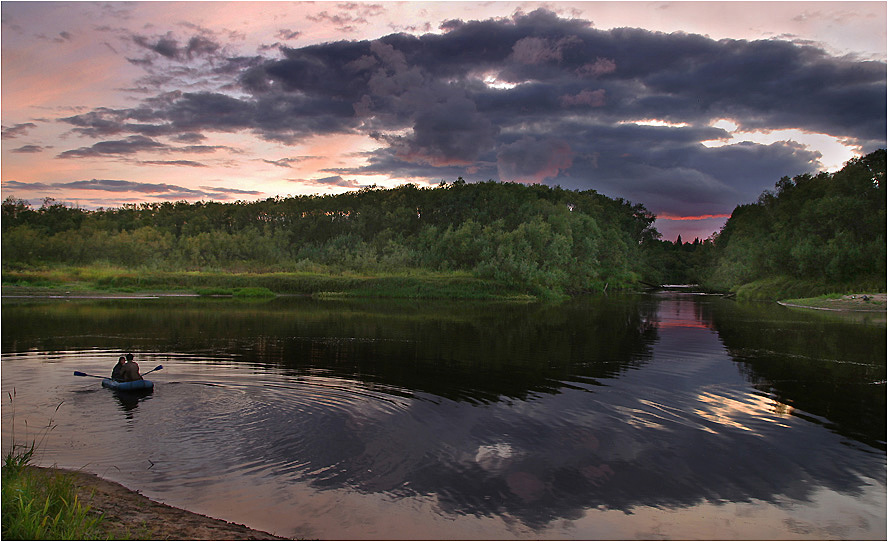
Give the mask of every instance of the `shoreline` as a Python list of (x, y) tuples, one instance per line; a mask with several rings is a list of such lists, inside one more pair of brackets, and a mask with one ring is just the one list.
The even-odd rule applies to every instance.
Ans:
[(881, 293), (849, 294), (838, 297), (821, 297), (781, 300), (776, 302), (781, 306), (817, 310), (837, 312), (880, 313), (886, 313), (886, 293)]
[(27, 467), (48, 476), (54, 473), (62, 473), (73, 478), (77, 494), (83, 506), (89, 506), (91, 513), (104, 514), (104, 519), (100, 525), (103, 532), (111, 539), (172, 540), (289, 540), (285, 538), (239, 524), (214, 518), (158, 502), (120, 484), (91, 473), (63, 468), (29, 466)]

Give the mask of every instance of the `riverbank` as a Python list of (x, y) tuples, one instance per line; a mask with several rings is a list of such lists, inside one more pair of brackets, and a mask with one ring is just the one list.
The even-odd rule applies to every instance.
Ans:
[(99, 294), (121, 296), (146, 295), (237, 295), (247, 290), (262, 291), (272, 295), (303, 295), (321, 297), (367, 297), (420, 299), (531, 300), (538, 297), (497, 281), (481, 279), (464, 272), (450, 272), (434, 273), (422, 271), (366, 276), (348, 273), (336, 274), (301, 272), (235, 273), (220, 271), (203, 271), (199, 272), (139, 270), (87, 267), (65, 267), (61, 268), (2, 271), (3, 295), (88, 296)]
[(827, 297), (832, 298), (841, 296), (862, 295), (857, 292), (864, 292), (885, 293), (885, 277), (859, 277), (854, 280), (846, 282), (832, 282), (799, 278), (790, 276), (774, 276), (739, 285), (707, 285), (711, 290), (729, 292), (739, 300), (750, 301), (777, 301), (818, 299)]
[(865, 294), (829, 295), (808, 298), (790, 299), (777, 302), (783, 306), (832, 311), (875, 312), (886, 312), (886, 293), (866, 293)]
[(60, 472), (73, 477), (75, 489), (82, 504), (90, 507), (92, 513), (104, 515), (100, 528), (108, 539), (163, 540), (286, 540), (274, 535), (237, 524), (191, 512), (153, 501), (137, 492), (115, 483), (86, 472), (28, 466), (37, 473), (47, 476)]

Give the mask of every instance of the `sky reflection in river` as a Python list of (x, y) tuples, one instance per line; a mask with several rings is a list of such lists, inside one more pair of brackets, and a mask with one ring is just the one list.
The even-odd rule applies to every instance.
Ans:
[[(656, 296), (615, 296), (557, 307), (362, 303), (326, 304), (303, 300), (249, 306), (182, 302), (94, 303), (65, 308), (54, 305), (3, 305), (3, 392), (15, 385), (18, 416), (38, 417), (63, 400), (41, 461), (94, 471), (165, 502), (288, 536), (331, 538), (697, 538), (885, 538), (885, 415), (861, 404), (884, 401), (884, 358), (885, 327), (828, 322), (773, 306), (764, 313), (719, 299), (671, 294)], [(94, 383), (69, 377), (74, 369), (96, 374), (110, 369), (117, 351), (137, 348), (143, 368), (163, 364), (155, 392), (132, 407)], [(809, 397), (801, 390), (812, 388), (823, 395), (824, 350), (799, 351), (804, 338), (850, 343), (830, 367), (833, 398)], [(781, 366), (806, 386), (782, 379)], [(4, 447), (10, 421), (4, 408)]]

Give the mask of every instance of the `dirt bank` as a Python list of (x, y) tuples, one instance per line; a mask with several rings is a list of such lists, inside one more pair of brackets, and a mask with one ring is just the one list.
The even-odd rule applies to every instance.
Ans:
[[(135, 491), (130, 490), (119, 484), (105, 480), (93, 474), (77, 471), (54, 469), (73, 476), (80, 500), (95, 512), (104, 514), (102, 525), (110, 539), (161, 540), (285, 540), (268, 533), (251, 529), (243, 525), (232, 523), (179, 509), (153, 501)], [(46, 474), (52, 473), (53, 469), (30, 467)]]

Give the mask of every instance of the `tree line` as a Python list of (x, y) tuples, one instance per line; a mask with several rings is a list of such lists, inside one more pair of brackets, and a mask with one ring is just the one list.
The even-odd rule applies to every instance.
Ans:
[(419, 270), (463, 272), (533, 294), (563, 294), (644, 285), (697, 283), (718, 291), (731, 291), (749, 283), (778, 277), (790, 281), (812, 281), (825, 287), (884, 283), (886, 272), (886, 154), (884, 149), (850, 161), (838, 172), (783, 177), (754, 203), (737, 206), (721, 231), (710, 239), (689, 242), (662, 240), (653, 225), (655, 218), (643, 205), (606, 197), (593, 190), (578, 191), (546, 186), (496, 182), (466, 183), (462, 178), (427, 189), (410, 184), (391, 189), (372, 187), (342, 194), (270, 198), (253, 202), (172, 202), (131, 204), (116, 208), (84, 211), (47, 198), (39, 208), (9, 196), (2, 204), (3, 269), (64, 265), (105, 265), (134, 269), (203, 271), (404, 273)]
[[(877, 287), (884, 291), (886, 274), (886, 150), (880, 149), (863, 157), (852, 159), (839, 171), (834, 173), (804, 174), (778, 179), (773, 190), (765, 190), (755, 203), (738, 205), (720, 232), (710, 239), (689, 243), (655, 240), (646, 244), (647, 275), (654, 277), (662, 283), (698, 283), (716, 291), (736, 291), (746, 285), (767, 281), (783, 284), (772, 288), (787, 291), (792, 284), (803, 284), (814, 293)], [(768, 292), (779, 297), (780, 291)]]
[(782, 178), (775, 183), (775, 190), (764, 191), (755, 203), (738, 206), (714, 240), (714, 256), (704, 279), (715, 288), (724, 289), (773, 277), (786, 277), (832, 285), (872, 282), (884, 285), (886, 273), (886, 151), (881, 149), (863, 157), (850, 160), (840, 171), (834, 173), (806, 174)]
[(571, 293), (635, 285), (644, 271), (641, 254), (644, 243), (659, 236), (652, 226), (655, 217), (641, 205), (606, 197), (592, 190), (576, 191), (541, 185), (490, 182), (468, 183), (461, 179), (426, 189), (410, 184), (391, 189), (372, 187), (344, 194), (279, 197), (253, 202), (174, 202), (131, 204), (116, 208), (93, 210), (73, 208), (47, 198), (39, 209), (10, 196), (2, 203), (2, 243), (4, 268), (44, 266), (58, 264), (103, 265), (164, 270), (300, 271), (380, 273), (414, 270), (458, 271), (497, 281), (531, 293)]

